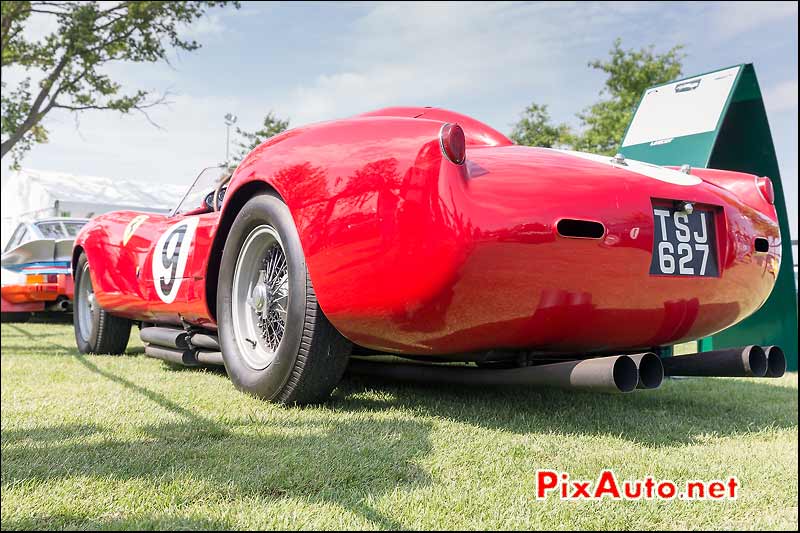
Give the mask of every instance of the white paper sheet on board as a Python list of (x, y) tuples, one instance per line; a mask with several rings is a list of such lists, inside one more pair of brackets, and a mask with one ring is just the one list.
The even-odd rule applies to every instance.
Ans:
[(711, 131), (715, 129), (741, 66), (732, 68), (650, 89), (646, 93), (641, 102), (622, 144), (623, 147)]

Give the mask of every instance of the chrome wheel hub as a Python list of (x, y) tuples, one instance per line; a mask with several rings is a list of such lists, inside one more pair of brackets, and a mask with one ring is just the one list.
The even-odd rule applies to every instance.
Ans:
[(268, 302), (269, 295), (265, 284), (259, 284), (254, 286), (249, 303), (253, 310), (258, 313), (262, 311)]
[(265, 368), (272, 362), (279, 347), (285, 331), (289, 296), (288, 275), (288, 267), (281, 240), (275, 229), (267, 225), (262, 225), (251, 231), (244, 243), (238, 257), (234, 273), (232, 301), (233, 325), (240, 354), (250, 367), (257, 370)]

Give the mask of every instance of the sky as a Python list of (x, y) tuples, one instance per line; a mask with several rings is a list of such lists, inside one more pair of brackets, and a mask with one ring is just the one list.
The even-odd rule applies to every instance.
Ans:
[[(182, 32), (202, 44), (201, 50), (170, 55), (170, 64), (115, 64), (107, 71), (126, 88), (168, 92), (170, 104), (150, 111), (158, 129), (139, 114), (121, 115), (112, 112), (50, 113), (45, 123), (50, 132), (50, 143), (36, 146), (22, 162), (25, 167), (83, 175), (118, 177), (153, 183), (189, 183), (199, 169), (225, 159), (225, 113), (233, 113), (244, 130), (255, 130), (268, 110), (289, 119), (292, 126), (333, 119), (394, 105), (433, 105), (468, 114), (507, 134), (530, 102), (547, 104), (554, 120), (577, 125), (576, 113), (599, 99), (605, 75), (586, 66), (590, 60), (606, 57), (616, 36), (621, 38), (626, 49), (654, 45), (659, 52), (681, 43), (685, 46), (684, 75), (693, 75), (744, 62), (754, 63), (763, 94), (786, 193), (793, 238), (797, 239), (798, 193), (798, 8), (796, 2), (644, 3), (387, 3), (242, 3), (242, 9), (217, 9)], [(42, 25), (28, 29), (33, 35), (46, 33), (48, 28)]]

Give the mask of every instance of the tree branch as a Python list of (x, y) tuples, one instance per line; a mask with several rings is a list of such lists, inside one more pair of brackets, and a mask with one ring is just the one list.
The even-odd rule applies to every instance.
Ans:
[(22, 123), (9, 137), (6, 141), (2, 142), (0, 149), (0, 157), (5, 156), (16, 143), (41, 120), (48, 109), (44, 113), (40, 113), (41, 106), (49, 94), (53, 84), (66, 66), (69, 58), (68, 54), (65, 53), (53, 71), (44, 82), (40, 91)]
[(32, 8), (27, 11), (31, 13), (47, 14), (52, 15), (61, 16), (67, 14), (64, 12), (52, 11), (40, 9), (36, 9)]
[(17, 31), (10, 35), (11, 26), (12, 28), (14, 22), (20, 18), (26, 11), (23, 3), (15, 3), (11, 4), (14, 6), (13, 10), (5, 14), (0, 23), (0, 50), (4, 49), (10, 40), (22, 30), (21, 26)]
[[(166, 100), (171, 93), (167, 92), (151, 102), (133, 105), (130, 109), (140, 112), (150, 124), (158, 129), (164, 129), (149, 116), (147, 110), (160, 105), (168, 105), (173, 102)], [(112, 105), (106, 104), (94, 104), (80, 105), (60, 104), (54, 101), (49, 105), (50, 109), (62, 109), (75, 112), (90, 110), (120, 110)]]

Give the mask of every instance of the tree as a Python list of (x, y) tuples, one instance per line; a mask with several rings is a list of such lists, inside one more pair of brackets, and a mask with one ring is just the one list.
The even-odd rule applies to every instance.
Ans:
[(568, 125), (564, 123), (553, 125), (546, 105), (533, 103), (524, 110), (520, 120), (516, 123), (510, 136), (511, 140), (516, 144), (552, 148), (550, 147), (570, 144), (570, 133)]
[(653, 45), (639, 50), (626, 50), (622, 48), (620, 39), (616, 39), (606, 61), (598, 60), (591, 61), (587, 66), (604, 72), (608, 75), (600, 94), (608, 97), (587, 108), (577, 115), (581, 125), (577, 134), (571, 132), (567, 124), (552, 125), (546, 105), (532, 104), (526, 109), (522, 119), (515, 126), (510, 136), (514, 143), (548, 147), (560, 145), (587, 152), (612, 155), (616, 152), (641, 96), (646, 88), (678, 78), (682, 72), (682, 46), (678, 45), (663, 54), (655, 54)]
[(612, 155), (616, 152), (645, 88), (679, 78), (682, 72), (682, 61), (685, 55), (681, 53), (682, 46), (678, 45), (663, 54), (655, 54), (653, 45), (639, 50), (624, 50), (621, 46), (621, 39), (616, 39), (610, 52), (610, 57), (607, 61), (595, 60), (587, 64), (592, 68), (605, 72), (607, 76), (601, 95), (605, 94), (609, 97), (589, 107), (578, 115), (582, 125), (581, 134), (576, 137), (575, 149), (594, 153)]
[[(113, 110), (123, 113), (138, 111), (145, 113), (147, 109), (165, 101), (163, 96), (154, 98), (144, 89), (123, 94), (121, 85), (102, 70), (110, 62), (150, 62), (167, 61), (167, 47), (191, 52), (200, 46), (196, 41), (181, 39), (179, 29), (203, 16), (209, 8), (231, 3), (238, 8), (239, 2), (213, 1), (124, 1), (120, 2), (2, 1), (2, 19), (0, 26), (2, 65), (2, 116), (0, 132), (2, 136), (2, 158), (11, 153), (15, 166), (33, 144), (47, 142), (47, 131), (43, 123), (47, 114), (56, 108), (76, 112), (88, 110)], [(25, 34), (26, 26), (48, 27), (50, 20), (57, 29), (37, 40), (29, 40)], [(6, 87), (5, 77), (12, 71), (25, 73), (14, 89)], [(32, 77), (39, 80), (32, 84)]]
[(270, 111), (265, 117), (261, 128), (254, 132), (247, 132), (237, 127), (236, 132), (241, 138), (237, 144), (239, 151), (236, 157), (239, 162), (251, 151), (265, 140), (278, 134), (286, 130), (289, 125), (289, 119), (280, 119)]

